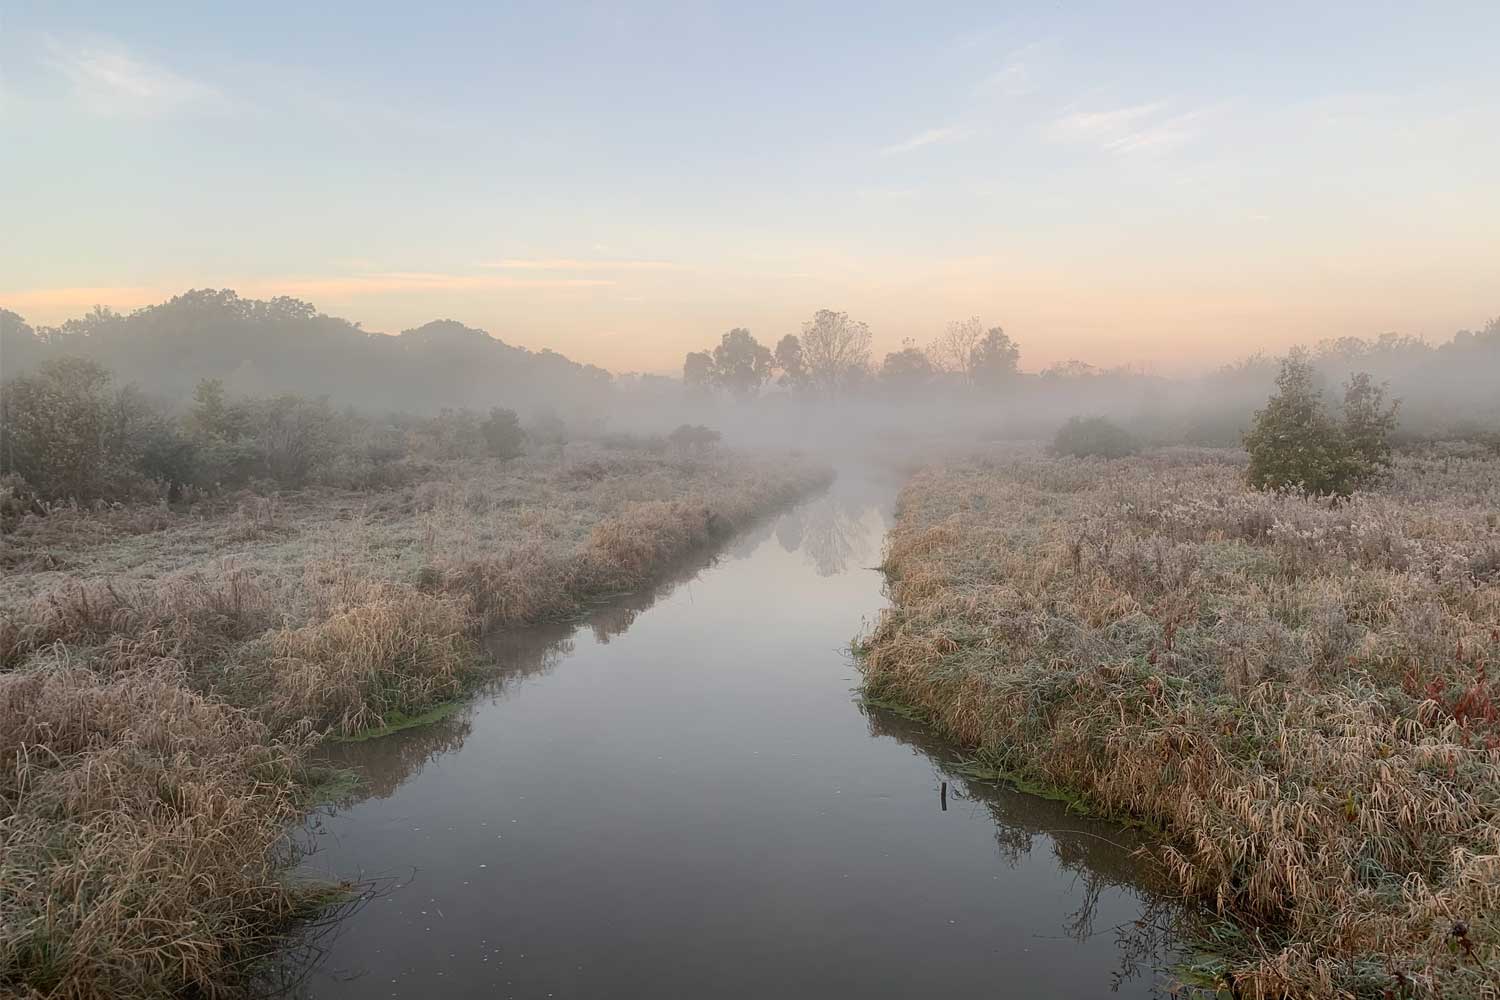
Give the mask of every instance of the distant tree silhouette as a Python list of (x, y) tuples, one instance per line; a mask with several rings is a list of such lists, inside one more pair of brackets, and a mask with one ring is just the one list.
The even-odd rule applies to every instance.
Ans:
[(689, 352), (685, 358), (683, 369), (683, 383), (690, 388), (702, 390), (708, 388), (712, 383), (714, 371), (713, 357), (707, 352)]
[(1020, 352), (1019, 347), (999, 326), (988, 329), (972, 351), (971, 378), (976, 385), (993, 388), (1013, 381), (1017, 375)]
[(772, 367), (772, 352), (752, 337), (749, 329), (735, 328), (724, 334), (719, 345), (714, 348), (712, 356), (711, 378), (715, 384), (744, 399), (754, 396), (770, 376)]
[(908, 395), (925, 388), (932, 379), (935, 369), (927, 355), (911, 341), (904, 341), (902, 350), (887, 354), (880, 368), (880, 380), (887, 388), (899, 394)]
[(789, 333), (783, 336), (778, 342), (774, 350), (773, 361), (774, 367), (779, 373), (779, 383), (792, 389), (802, 387), (808, 381), (801, 343), (797, 336)]
[(965, 320), (950, 322), (929, 347), (930, 358), (936, 367), (959, 377), (966, 383), (971, 381), (978, 348), (985, 335), (985, 329), (979, 317), (975, 316)]
[(804, 325), (801, 339), (803, 360), (811, 383), (826, 392), (840, 392), (864, 381), (869, 369), (871, 336), (868, 326), (862, 322), (853, 320), (845, 313), (826, 310), (820, 310)]

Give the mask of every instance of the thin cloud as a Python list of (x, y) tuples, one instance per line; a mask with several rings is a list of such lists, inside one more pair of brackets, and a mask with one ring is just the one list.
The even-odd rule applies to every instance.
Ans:
[(1167, 108), (1167, 101), (1157, 101), (1105, 111), (1077, 111), (1069, 113), (1054, 121), (1049, 131), (1053, 137), (1063, 139), (1108, 140), (1135, 129), (1137, 124), (1156, 115)]
[(1148, 153), (1160, 153), (1183, 146), (1196, 136), (1195, 125), (1205, 117), (1205, 112), (1197, 111), (1173, 117), (1162, 122), (1138, 129), (1104, 143), (1104, 148), (1112, 152), (1123, 154)]
[(65, 41), (44, 35), (41, 56), (43, 63), (63, 76), (71, 86), (74, 97), (91, 112), (111, 116), (147, 116), (167, 113), (191, 107), (222, 108), (229, 104), (223, 95), (214, 88), (133, 54), (117, 43), (109, 40)]
[(651, 260), (552, 258), (503, 258), (478, 262), (476, 266), (493, 269), (572, 271), (592, 270), (682, 270), (682, 265), (669, 261)]
[(1011, 51), (1005, 58), (1001, 68), (983, 78), (975, 89), (975, 95), (980, 98), (1018, 98), (1036, 93), (1038, 88), (1034, 75), (1035, 65), (1047, 46), (1045, 42), (1038, 40)]
[(1090, 144), (1115, 155), (1159, 155), (1184, 146), (1197, 137), (1203, 123), (1213, 116), (1215, 109), (1207, 108), (1169, 115), (1170, 101), (1155, 101), (1103, 111), (1073, 111), (1053, 121), (1047, 133), (1053, 140)]
[(992, 97), (1017, 98), (1034, 93), (1036, 89), (1027, 66), (1023, 62), (1013, 61), (983, 79), (975, 90), (980, 97)]
[(880, 155), (885, 156), (904, 154), (930, 145), (957, 141), (968, 136), (969, 130), (956, 126), (949, 126), (926, 130), (917, 134), (902, 142), (880, 149)]

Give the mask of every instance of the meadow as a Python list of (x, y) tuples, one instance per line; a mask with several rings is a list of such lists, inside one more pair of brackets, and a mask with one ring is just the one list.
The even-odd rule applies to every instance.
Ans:
[(329, 487), (199, 497), (192, 504), (58, 505), (19, 517), (3, 537), (0, 595), (0, 992), (71, 999), (128, 995), (223, 995), (242, 987), (291, 919), (327, 904), (330, 886), (297, 884), (286, 875), (297, 854), (291, 828), (313, 800), (320, 775), (307, 761), (317, 743), (400, 725), (462, 695), (484, 671), (477, 640), (482, 630), (574, 616), (605, 595), (639, 587), (693, 551), (829, 481), (827, 470), (800, 459), (616, 441), (559, 445), (518, 459), (426, 463), (396, 486), (362, 491)]
[(1454, 444), (1399, 455), (1385, 480), (1342, 501), (1248, 489), (1243, 451), (1171, 448), (1114, 460), (1057, 457), (1033, 446), (1007, 446), (919, 471), (904, 488), (884, 561), (893, 603), (861, 644), (866, 697), (912, 709), (1018, 783), (1045, 786), (1096, 813), (1141, 823), (1157, 832), (1162, 874), (1203, 910), (1197, 953), (1183, 976), (1242, 997), (1495, 997), (1500, 990), (1500, 695), (1492, 674), (1500, 657), (1500, 455), (1483, 446)]

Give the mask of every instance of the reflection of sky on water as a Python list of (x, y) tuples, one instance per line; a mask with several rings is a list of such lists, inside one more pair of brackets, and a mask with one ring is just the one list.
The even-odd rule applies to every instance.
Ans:
[[(399, 878), (328, 935), (300, 993), (320, 997), (393, 996), (831, 996), (972, 995), (1016, 985), (1027, 996), (1149, 995), (1165, 945), (1163, 909), (1138, 887), (1140, 871), (1119, 831), (1070, 816), (1061, 805), (963, 778), (951, 750), (920, 727), (850, 700), (858, 680), (847, 643), (882, 605), (882, 578), (875, 572), (894, 487), (846, 475), (826, 494), (752, 528), (714, 555), (687, 561), (656, 588), (595, 608), (584, 621), (494, 635), (488, 643), (496, 675), (467, 708), (434, 725), (335, 751), (367, 777), (367, 791), (323, 818), (314, 871)], [(1144, 974), (1121, 976), (1144, 959)]]

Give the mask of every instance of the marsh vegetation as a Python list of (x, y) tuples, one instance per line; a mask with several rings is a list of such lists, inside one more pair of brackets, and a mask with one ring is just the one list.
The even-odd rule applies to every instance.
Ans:
[(1449, 445), (1396, 456), (1388, 478), (1343, 500), (1248, 487), (1243, 452), (1176, 448), (1115, 460), (1073, 459), (1018, 445), (921, 471), (903, 489), (885, 560), (894, 602), (864, 642), (865, 686), (871, 696), (909, 705), (1004, 774), (1078, 794), (1097, 813), (1145, 822), (1166, 839), (1159, 856), (1181, 890), (1212, 913), (1204, 971), (1241, 997), (1488, 996), (1497, 988), (1495, 914), (1500, 903), (1500, 723), (1494, 667), (1500, 647), (1500, 455), (1481, 445)]
[(675, 559), (828, 481), (826, 471), (810, 463), (721, 452), (701, 442), (688, 453), (616, 440), (613, 447), (569, 443), (523, 459), (424, 462), (400, 475), (401, 486), (360, 491), (315, 486), (268, 495), (226, 491), (186, 503), (156, 502), (95, 509), (68, 503), (22, 514), (5, 537), (5, 580), (0, 607), (0, 985), (49, 998), (221, 992), (244, 983), (254, 963), (291, 918), (327, 900), (327, 885), (300, 885), (285, 874), (295, 855), (288, 835), (318, 777), (307, 755), (320, 742), (394, 724), (461, 695), (484, 668), (477, 640), (482, 629), (573, 616), (598, 596), (639, 586)]
[[(884, 560), (894, 601), (863, 644), (868, 702), (902, 706), (980, 757), (964, 766), (1150, 829), (1176, 889), (1209, 911), (1210, 954), (1191, 968), (1245, 996), (1488, 996), (1495, 991), (1500, 736), (1493, 665), (1500, 654), (1499, 320), (1436, 345), (1398, 336), (1339, 340), (1182, 379), (1071, 362), (1024, 372), (1020, 343), (976, 317), (875, 360), (868, 325), (828, 309), (768, 345), (740, 326), (685, 359), (682, 378), (610, 375), (446, 320), (383, 338), (291, 299), (257, 301), (205, 290), (124, 316), (101, 310), (53, 329), (0, 310), (6, 365), (0, 407), (0, 987), (48, 997), (235, 991), (292, 918), (327, 904), (330, 885), (289, 879), (297, 830), (322, 776), (313, 753), (333, 741), (402, 730), (465, 698), (488, 668), (479, 637), (590, 613), (768, 513), (828, 483), (823, 459), (911, 472)], [(875, 551), (859, 521), (827, 505), (777, 521), (775, 537), (832, 580)], [(749, 533), (728, 550), (760, 551), (769, 535)], [(639, 609), (614, 600), (622, 631)]]

